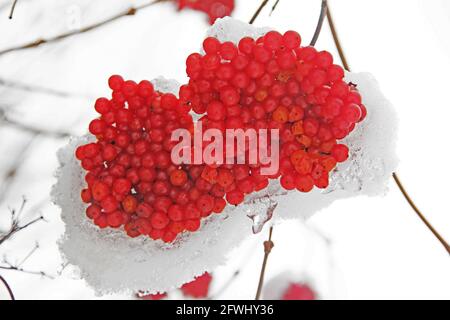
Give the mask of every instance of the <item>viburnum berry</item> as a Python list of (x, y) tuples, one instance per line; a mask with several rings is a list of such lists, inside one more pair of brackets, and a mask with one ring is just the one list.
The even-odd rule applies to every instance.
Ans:
[[(245, 195), (268, 188), (269, 180), (279, 179), (283, 189), (310, 192), (314, 187), (325, 188), (329, 185), (329, 176), (338, 163), (348, 160), (349, 148), (338, 142), (353, 131), (358, 123), (366, 118), (367, 110), (355, 85), (346, 83), (342, 67), (334, 64), (332, 55), (325, 51), (318, 51), (313, 47), (301, 47), (301, 36), (293, 30), (283, 34), (273, 31), (258, 39), (244, 38), (237, 43), (222, 42), (212, 36), (203, 42), (205, 54), (193, 53), (186, 59), (186, 68), (190, 82), (180, 87), (179, 98), (172, 94), (158, 92), (149, 81), (134, 82), (115, 75), (107, 81), (112, 91), (112, 99), (99, 98), (94, 106), (100, 117), (90, 123), (89, 130), (97, 140), (77, 148), (75, 154), (86, 174), (86, 186), (80, 197), (88, 206), (86, 213), (100, 228), (124, 226), (124, 230), (130, 237), (147, 236), (152, 239), (173, 242), (179, 233), (198, 230), (204, 217), (223, 211), (227, 204), (239, 206), (245, 199)], [(195, 127), (190, 111), (201, 115), (198, 121), (205, 128), (218, 129), (223, 132), (227, 129), (279, 129), (280, 157), (280, 169), (268, 176), (261, 175), (261, 164), (250, 163), (229, 165), (172, 164), (171, 153), (176, 144), (170, 140), (175, 129), (186, 129), (193, 133)], [(244, 154), (247, 162), (249, 152), (248, 148), (243, 152), (236, 153), (235, 160)], [(216, 14), (221, 6), (210, 7), (204, 10)]]

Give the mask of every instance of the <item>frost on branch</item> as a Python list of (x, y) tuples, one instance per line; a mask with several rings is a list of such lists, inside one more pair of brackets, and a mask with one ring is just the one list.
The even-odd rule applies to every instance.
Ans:
[[(85, 216), (85, 206), (80, 199), (80, 191), (85, 185), (82, 169), (73, 155), (77, 146), (84, 144), (93, 138), (87, 136), (72, 140), (68, 145), (59, 152), (60, 168), (57, 174), (59, 180), (53, 189), (53, 200), (61, 207), (63, 219), (66, 225), (65, 235), (60, 242), (61, 251), (69, 263), (78, 266), (82, 277), (100, 293), (146, 290), (150, 293), (166, 292), (192, 280), (206, 271), (211, 271), (226, 261), (227, 254), (253, 232), (258, 232), (271, 217), (273, 222), (285, 219), (300, 218), (304, 220), (337, 200), (362, 195), (374, 196), (385, 194), (388, 181), (397, 164), (395, 153), (396, 129), (397, 118), (394, 109), (382, 94), (376, 81), (370, 74), (362, 73), (357, 74), (349, 73), (346, 79), (357, 85), (368, 111), (368, 116), (344, 142), (350, 149), (351, 158), (341, 165), (331, 174), (330, 185), (326, 190), (315, 190), (306, 194), (296, 192), (284, 193), (277, 182), (272, 182), (268, 189), (248, 196), (245, 203), (237, 207), (228, 206), (221, 215), (215, 215), (203, 220), (201, 229), (197, 232), (184, 234), (171, 245), (142, 237), (132, 240), (122, 230), (98, 229)], [(236, 41), (245, 36), (258, 37), (270, 29), (257, 29), (245, 23), (227, 18), (218, 21), (207, 34), (216, 36), (222, 41)], [(160, 78), (153, 81), (157, 90), (164, 91), (177, 92), (177, 84)]]

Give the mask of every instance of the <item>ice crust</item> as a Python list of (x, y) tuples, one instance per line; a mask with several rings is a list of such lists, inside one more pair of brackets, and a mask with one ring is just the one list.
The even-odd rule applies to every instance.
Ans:
[[(397, 117), (393, 106), (383, 95), (376, 80), (369, 73), (348, 73), (345, 79), (357, 85), (368, 111), (368, 116), (344, 142), (351, 149), (351, 157), (346, 163), (338, 165), (337, 169), (331, 174), (330, 185), (326, 190), (315, 190), (306, 194), (295, 192), (284, 192), (274, 180), (266, 190), (248, 196), (244, 204), (237, 207), (228, 206), (222, 214), (212, 216), (204, 221), (199, 232), (183, 234), (172, 246), (145, 238), (130, 239), (122, 230), (100, 230), (85, 217), (85, 206), (80, 199), (80, 191), (85, 185), (82, 168), (74, 157), (76, 147), (94, 139), (89, 135), (71, 140), (58, 154), (60, 165), (57, 175), (57, 181), (52, 191), (52, 198), (61, 209), (62, 218), (65, 224), (65, 233), (59, 242), (60, 250), (67, 262), (78, 267), (81, 277), (100, 294), (129, 291), (146, 290), (152, 293), (163, 292), (176, 288), (202, 274), (226, 262), (227, 254), (247, 237), (261, 230), (265, 222), (269, 220), (272, 209), (276, 205), (270, 224), (289, 219), (306, 219), (338, 200), (362, 195), (373, 196), (383, 195), (387, 190), (387, 183), (398, 162), (396, 155)], [(270, 28), (255, 28), (243, 22), (229, 18), (220, 19), (207, 33), (224, 41), (237, 41), (244, 36), (259, 37)], [(179, 85), (176, 81), (159, 78), (152, 81), (159, 91), (177, 93)]]

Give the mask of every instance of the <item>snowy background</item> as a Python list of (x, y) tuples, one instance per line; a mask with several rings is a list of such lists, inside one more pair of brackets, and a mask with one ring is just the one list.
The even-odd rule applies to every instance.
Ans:
[[(352, 71), (369, 71), (377, 77), (385, 94), (395, 106), (401, 120), (398, 150), (401, 161), (398, 172), (408, 190), (433, 225), (448, 239), (450, 233), (450, 222), (446, 183), (450, 178), (447, 167), (449, 158), (447, 121), (450, 114), (447, 96), (447, 75), (450, 71), (450, 4), (445, 0), (348, 1), (329, 0), (330, 6)], [(130, 79), (151, 79), (159, 75), (185, 82), (184, 61), (188, 54), (198, 50), (208, 27), (206, 18), (202, 13), (190, 11), (176, 12), (174, 4), (164, 3), (149, 8), (88, 33), (37, 48), (0, 56), (0, 108), (11, 121), (51, 131), (66, 131), (78, 136), (85, 133), (88, 120), (94, 116), (92, 105), (95, 98), (108, 93), (106, 78), (117, 72)], [(450, 299), (450, 261), (445, 251), (414, 214), (392, 181), (390, 191), (385, 198), (359, 198), (337, 202), (305, 223), (289, 223), (276, 227), (274, 234), (275, 248), (270, 257), (266, 280), (288, 270), (314, 285), (322, 298), (354, 299), (381, 298), (429, 298)], [(10, 217), (9, 208), (19, 208), (24, 195), (28, 200), (24, 213), (30, 219), (41, 212), (49, 222), (36, 224), (1, 246), (0, 256), (19, 263), (39, 241), (39, 250), (23, 265), (29, 270), (43, 271), (57, 278), (49, 279), (29, 274), (0, 270), (19, 299), (79, 299), (100, 298), (68, 268), (61, 272), (61, 259), (55, 242), (65, 230), (57, 208), (50, 203), (49, 194), (57, 164), (56, 150), (68, 141), (20, 131), (2, 119), (0, 126), (0, 230), (6, 228)], [(142, 1), (108, 0), (83, 1), (19, 0), (13, 21), (7, 18), (11, 1), (1, 0), (0, 5), (0, 50), (88, 25), (120, 12)], [(262, 257), (262, 241), (268, 236), (266, 229), (232, 253), (227, 264), (214, 271), (213, 294), (238, 270), (242, 270), (239, 276), (218, 298), (254, 298)], [(256, 22), (257, 26), (270, 26), (281, 30), (296, 29), (307, 43), (314, 31), (320, 7), (320, 0), (282, 1), (270, 18), (265, 10)], [(259, 0), (238, 0), (234, 17), (247, 21), (259, 4)], [(337, 57), (329, 30), (326, 23), (316, 47), (330, 51)], [(130, 295), (114, 295), (107, 298), (128, 299)], [(6, 292), (0, 286), (0, 298), (7, 298)]]

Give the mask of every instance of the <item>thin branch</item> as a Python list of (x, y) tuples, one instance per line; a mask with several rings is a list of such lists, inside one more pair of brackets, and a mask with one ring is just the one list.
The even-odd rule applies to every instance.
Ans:
[(9, 261), (5, 256), (0, 264), (0, 269), (2, 270), (13, 271), (30, 274), (34, 275), (38, 275), (47, 278), (52, 279), (56, 278), (54, 276), (50, 275), (43, 271), (39, 271), (29, 270), (22, 267), (23, 264), (39, 249), (39, 245), (36, 243), (35, 245), (30, 251), (22, 260), (20, 263), (16, 263), (14, 264)]
[(80, 98), (92, 100), (95, 97), (91, 96), (77, 93), (67, 92), (39, 86), (25, 84), (7, 80), (0, 78), (0, 86), (19, 90), (34, 93), (40, 93), (54, 96), (64, 98)]
[(433, 234), (440, 242), (444, 247), (446, 250), (449, 255), (450, 253), (450, 247), (443, 237), (442, 237), (425, 217), (419, 209), (415, 204), (412, 199), (407, 192), (399, 178), (397, 174), (395, 173), (394, 172), (393, 177), (397, 185), (405, 198), (409, 204), (413, 209), (419, 217)]
[(326, 13), (327, 15), (327, 19), (333, 38), (334, 42), (341, 60), (344, 67), (347, 71), (350, 71), (350, 67), (347, 60), (338, 35), (330, 9), (329, 5)]
[(276, 1), (273, 6), (269, 15), (270, 17), (274, 11), (275, 11), (278, 6), (278, 5), (280, 2), (280, 0), (276, 0)]
[(256, 20), (260, 14), (263, 9), (265, 8), (269, 1), (270, 0), (263, 0), (262, 2), (252, 17), (249, 22), (249, 24), (253, 24)]
[(7, 281), (0, 275), (0, 282), (2, 282), (6, 288), (8, 292), (11, 299), (11, 300), (15, 300), (15, 298), (12, 290)]
[(0, 123), (4, 122), (4, 124), (18, 128), (18, 129), (35, 135), (39, 135), (52, 137), (57, 138), (67, 138), (74, 135), (70, 133), (63, 131), (55, 131), (42, 128), (33, 127), (19, 122), (8, 118), (5, 114), (2, 114), (2, 110), (0, 110)]
[(10, 19), (14, 18), (13, 17), (13, 16), (17, 2), (18, 2), (18, 0), (14, 0), (14, 1), (11, 8), (9, 18)]
[(269, 233), (269, 238), (268, 240), (264, 242), (264, 257), (260, 275), (257, 292), (256, 295), (255, 300), (260, 300), (263, 287), (264, 283), (265, 272), (267, 264), (268, 258), (274, 246), (274, 244), (272, 240), (273, 227), (271, 227)]
[[(450, 255), (450, 249), (448, 244), (440, 234), (433, 227), (428, 221), (422, 213), (415, 204), (412, 199), (407, 192), (400, 180), (398, 175), (394, 171), (393, 176), (396, 184), (411, 207), (428, 228), (444, 247)], [(340, 41), (331, 13), (328, 7), (327, 16), (328, 22), (330, 27), (335, 44), (344, 67), (348, 71), (350, 71), (350, 68)]]
[(28, 151), (29, 151), (39, 135), (40, 134), (34, 134), (27, 143), (21, 150), (15, 158), (15, 160), (11, 167), (7, 171), (2, 183), (0, 186), (0, 204), (2, 204), (7, 195), (7, 193), (14, 181), (14, 179), (20, 169), (21, 165), (25, 162)]
[(323, 23), (327, 14), (327, 8), (328, 8), (327, 4), (327, 0), (322, 0), (320, 13), (318, 22), (312, 39), (310, 43), (311, 46), (315, 46), (316, 43), (318, 39), (322, 29)]
[(127, 16), (131, 16), (135, 15), (138, 11), (152, 6), (159, 3), (170, 1), (171, 0), (154, 0), (148, 3), (147, 3), (140, 6), (132, 7), (124, 11), (102, 21), (93, 24), (83, 28), (65, 33), (52, 37), (46, 39), (42, 38), (25, 44), (13, 47), (6, 49), (0, 51), (0, 56), (11, 52), (24, 50), (26, 49), (35, 48), (45, 44), (53, 43), (73, 36), (85, 33), (103, 26), (122, 18)]
[(43, 216), (41, 215), (38, 217), (27, 222), (22, 224), (21, 217), (21, 213), (23, 210), (24, 206), (26, 202), (26, 199), (24, 199), (21, 207), (18, 214), (17, 215), (15, 210), (11, 210), (11, 224), (9, 228), (5, 233), (1, 234), (0, 235), (0, 245), (12, 238), (15, 234), (24, 230), (38, 222), (45, 220)]

